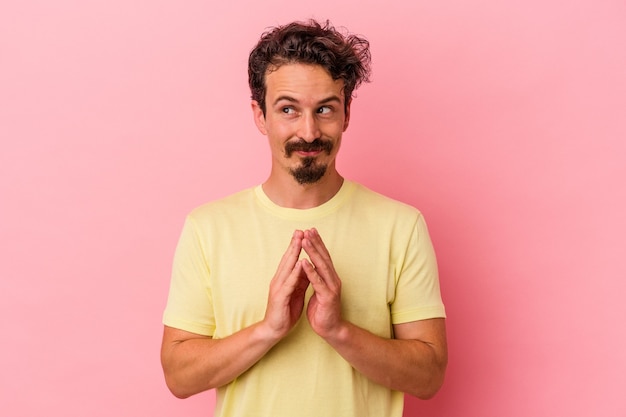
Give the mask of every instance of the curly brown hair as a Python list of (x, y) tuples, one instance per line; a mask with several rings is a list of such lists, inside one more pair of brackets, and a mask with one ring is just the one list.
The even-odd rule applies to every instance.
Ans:
[(371, 58), (368, 41), (361, 37), (351, 34), (344, 35), (334, 28), (328, 20), (323, 26), (314, 19), (307, 22), (294, 22), (286, 25), (273, 28), (263, 34), (258, 42), (249, 55), (248, 68), (248, 78), (251, 91), (251, 98), (258, 102), (264, 114), (266, 110), (265, 98), (266, 94), (265, 77), (268, 71), (274, 71), (284, 64), (299, 63), (319, 65), (326, 69), (334, 80), (340, 79), (344, 81), (344, 88), (345, 106), (349, 104), (354, 90), (363, 82), (369, 82)]

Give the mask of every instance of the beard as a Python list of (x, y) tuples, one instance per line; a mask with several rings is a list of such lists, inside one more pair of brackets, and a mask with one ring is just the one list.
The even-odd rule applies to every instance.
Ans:
[[(327, 164), (318, 164), (315, 157), (305, 157), (301, 159), (301, 165), (295, 168), (290, 169), (291, 174), (300, 185), (317, 183), (323, 177), (327, 169)], [(285, 156), (288, 158), (296, 151), (312, 152), (317, 151), (324, 151), (327, 155), (331, 154), (333, 147), (333, 143), (329, 141), (318, 138), (311, 142), (307, 142), (303, 140), (295, 142), (288, 142), (285, 146)]]
[(327, 168), (327, 164), (318, 164), (314, 157), (307, 157), (302, 159), (301, 165), (295, 168), (291, 168), (290, 171), (291, 174), (297, 182), (301, 185), (308, 184), (312, 184), (317, 182), (323, 177), (326, 172)]

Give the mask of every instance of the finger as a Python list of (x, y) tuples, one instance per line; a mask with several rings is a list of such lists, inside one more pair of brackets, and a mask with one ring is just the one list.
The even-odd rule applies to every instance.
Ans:
[(304, 269), (313, 284), (322, 280), (325, 286), (333, 292), (339, 292), (341, 287), (341, 281), (336, 272), (331, 258), (318, 233), (314, 229), (306, 232), (303, 241), (303, 248), (308, 255), (312, 264), (311, 268), (314, 273), (313, 275), (310, 270)]
[(317, 248), (310, 239), (304, 238), (302, 244), (303, 250), (306, 252), (310, 259), (310, 262), (313, 264), (312, 267), (317, 268), (321, 268), (323, 263), (325, 262), (322, 256)]
[(335, 305), (340, 302), (341, 286), (341, 282), (338, 280), (326, 280), (311, 263), (306, 260), (303, 260), (302, 265), (311, 286), (313, 287), (314, 293), (309, 301), (309, 308), (313, 308), (312, 304), (318, 305), (317, 304), (326, 306), (325, 308)]
[(313, 265), (324, 278), (328, 277), (334, 273), (334, 269), (332, 261), (326, 248), (318, 234), (307, 231), (301, 245), (307, 254), (308, 254)]
[(319, 274), (312, 264), (308, 260), (304, 259), (300, 263), (302, 264), (302, 268), (306, 275), (308, 280), (313, 286), (316, 292), (321, 289), (322, 286), (326, 288), (326, 284), (323, 277)]
[(317, 249), (321, 255), (330, 260), (330, 254), (323, 241), (319, 233), (316, 228), (312, 228), (304, 232), (304, 236), (312, 242)]
[(295, 283), (295, 287), (294, 291), (300, 291), (304, 292), (310, 284), (306, 273), (303, 265), (307, 261), (303, 259), (297, 263), (294, 269), (295, 277), (294, 275)]
[(297, 292), (305, 291), (310, 284), (304, 275), (306, 275), (303, 270), (301, 263), (297, 262), (293, 269), (289, 273), (285, 273), (279, 278), (277, 277), (272, 286), (273, 290), (270, 290), (270, 299), (271, 299), (281, 305), (285, 305), (289, 304), (289, 299)]
[(286, 251), (283, 255), (277, 269), (277, 274), (276, 278), (283, 281), (286, 279), (289, 274), (294, 268), (299, 258), (302, 248), (303, 232), (299, 230), (295, 230), (293, 234), (289, 245)]
[(296, 262), (294, 267), (289, 274), (287, 274), (285, 279), (281, 286), (285, 291), (288, 294), (292, 293), (295, 289), (301, 285), (302, 280), (301, 275), (302, 277), (303, 270), (301, 262)]

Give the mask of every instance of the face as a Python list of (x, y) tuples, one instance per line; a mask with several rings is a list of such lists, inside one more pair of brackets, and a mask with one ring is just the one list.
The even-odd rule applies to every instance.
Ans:
[(272, 155), (272, 175), (289, 175), (301, 184), (310, 184), (318, 182), (326, 175), (335, 174), (335, 158), (341, 143), (341, 136), (348, 126), (349, 116), (349, 105), (345, 106), (343, 91), (344, 82), (340, 80), (333, 80), (323, 67), (315, 65), (297, 64), (286, 64), (266, 74), (266, 108), (265, 115), (257, 102), (253, 101), (252, 105), (255, 122), (260, 132), (268, 137)]

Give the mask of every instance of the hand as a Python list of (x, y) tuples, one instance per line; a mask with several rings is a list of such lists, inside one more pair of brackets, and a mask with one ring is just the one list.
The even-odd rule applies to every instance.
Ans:
[(311, 229), (304, 232), (304, 237), (302, 241), (302, 247), (309, 256), (310, 262), (303, 260), (302, 268), (314, 290), (314, 295), (310, 298), (307, 310), (307, 317), (314, 331), (323, 338), (334, 337), (341, 330), (343, 323), (341, 315), (341, 281), (336, 272), (329, 253), (316, 229)]
[(294, 326), (302, 314), (304, 303), (305, 293), (310, 283), (302, 267), (303, 261), (298, 261), (302, 248), (302, 242), (304, 235), (302, 231), (296, 230), (293, 235), (289, 246), (282, 258), (275, 274), (270, 284), (268, 303), (263, 321), (268, 328), (271, 338), (282, 339)]

